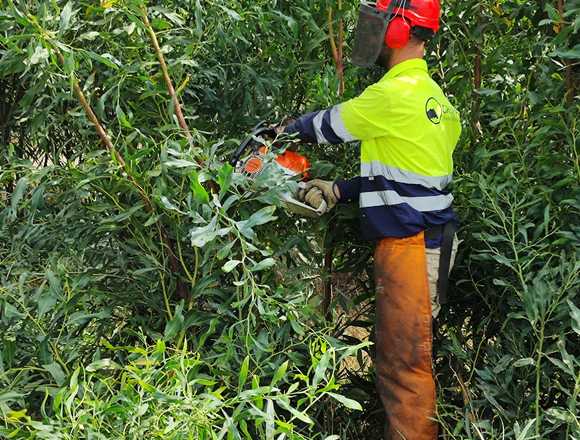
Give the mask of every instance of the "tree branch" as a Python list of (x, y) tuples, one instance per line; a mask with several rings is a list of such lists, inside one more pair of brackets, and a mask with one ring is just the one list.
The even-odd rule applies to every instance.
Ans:
[[(339, 84), (337, 92), (338, 96), (343, 96), (345, 89), (344, 68), (343, 57), (344, 33), (344, 24), (342, 18), (339, 20), (338, 41), (335, 41), (336, 35), (334, 28), (333, 10), (330, 6), (327, 11), (327, 17), (329, 32), (329, 37), (332, 54), (337, 73)], [(342, 1), (340, 0), (338, 3), (339, 11), (342, 7)]]
[(192, 137), (182, 111), (182, 107), (173, 85), (164, 56), (162, 52), (155, 32), (150, 23), (146, 6), (141, 3), (141, 9), (143, 22), (149, 35), (156, 55), (160, 65), (165, 83), (173, 104), (175, 112), (180, 128), (182, 129), (190, 143), (192, 142)]

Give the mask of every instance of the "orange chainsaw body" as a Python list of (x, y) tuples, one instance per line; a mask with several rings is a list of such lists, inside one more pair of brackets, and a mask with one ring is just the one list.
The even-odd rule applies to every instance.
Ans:
[[(304, 179), (308, 179), (308, 171), (311, 166), (309, 160), (304, 156), (294, 151), (288, 150), (277, 156), (275, 160), (278, 165), (288, 174), (294, 176), (301, 175)], [(255, 175), (261, 172), (264, 166), (264, 156), (268, 153), (268, 148), (265, 146), (261, 146), (251, 157), (246, 160), (243, 166), (243, 170), (250, 175)]]
[(295, 175), (302, 175), (305, 180), (309, 177), (308, 172), (311, 166), (309, 160), (304, 156), (294, 151), (287, 150), (276, 158), (276, 162), (283, 168), (290, 171)]
[(272, 143), (276, 144), (278, 133), (270, 126), (260, 123), (253, 129), (252, 134), (241, 143), (230, 158), (229, 163), (238, 173), (243, 173), (251, 177), (256, 177), (264, 170), (265, 166), (276, 166), (294, 181), (301, 180), (296, 187), (289, 187), (280, 196), (282, 203), (286, 210), (304, 217), (319, 217), (327, 211), (327, 205), (325, 200), (319, 207), (315, 208), (299, 200), (297, 191), (305, 188), (304, 181), (310, 178), (309, 173), (311, 164), (307, 157), (289, 149), (279, 154), (275, 154), (282, 149), (275, 145), (271, 148), (274, 153), (274, 163), (267, 163), (268, 155), (271, 150), (262, 136), (274, 140)]

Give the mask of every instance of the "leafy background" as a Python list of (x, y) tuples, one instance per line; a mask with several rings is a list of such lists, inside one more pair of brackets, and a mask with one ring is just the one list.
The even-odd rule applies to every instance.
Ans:
[[(0, 281), (0, 437), (23, 439), (367, 439), (380, 437), (381, 407), (373, 387), (371, 245), (357, 239), (356, 207), (344, 207), (318, 222), (297, 219), (275, 205), (288, 184), (272, 170), (253, 182), (234, 174), (225, 162), (238, 141), (260, 120), (276, 121), (353, 97), (382, 73), (353, 68), (348, 59), (357, 1), (158, 1), (147, 6), (136, 0), (71, 1), (0, 1)], [(576, 1), (448, 1), (444, 2), (444, 27), (427, 54), (433, 75), (463, 114), (464, 133), (456, 154), (455, 204), (462, 219), (462, 249), (453, 276), (452, 301), (439, 318), (435, 332), (440, 424), (445, 438), (580, 439), (580, 331), (578, 237), (580, 167), (577, 148), (580, 4)], [(317, 176), (354, 176), (358, 155), (356, 145), (333, 147), (301, 147), (313, 159)], [(161, 53), (186, 118), (180, 119), (159, 63)], [(92, 122), (98, 120), (110, 139), (106, 147)], [(89, 105), (96, 118), (86, 117)]]

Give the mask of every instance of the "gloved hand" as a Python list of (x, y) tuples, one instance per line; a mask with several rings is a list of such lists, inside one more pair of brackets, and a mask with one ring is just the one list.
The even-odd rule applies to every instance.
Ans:
[(334, 208), (338, 202), (340, 195), (338, 188), (332, 181), (326, 181), (318, 179), (315, 179), (306, 183), (303, 189), (299, 192), (298, 196), (300, 200), (317, 209), (321, 204), (323, 200), (327, 202), (327, 212)]
[[(325, 203), (325, 199), (323, 194), (321, 190), (317, 188), (312, 188), (306, 192), (306, 189), (303, 197), (300, 197), (304, 203), (318, 210)], [(321, 213), (326, 213), (328, 210), (328, 208), (323, 212)]]

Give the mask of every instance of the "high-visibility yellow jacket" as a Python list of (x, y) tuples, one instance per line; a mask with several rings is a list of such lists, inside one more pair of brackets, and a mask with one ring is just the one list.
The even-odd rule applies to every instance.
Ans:
[(341, 201), (359, 201), (362, 213), (361, 218), (363, 235), (371, 240), (386, 237), (404, 237), (414, 235), (423, 230), (455, 220), (452, 207), (453, 197), (446, 187), (452, 182), (453, 166), (452, 155), (460, 137), (461, 127), (459, 114), (429, 75), (426, 62), (422, 59), (411, 59), (392, 67), (379, 82), (369, 87), (358, 97), (328, 109), (303, 116), (287, 128), (287, 132), (299, 134), (302, 139), (322, 144), (361, 141), (361, 175), (349, 181), (337, 181), (341, 194)]

